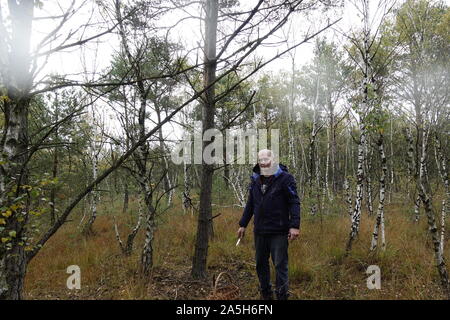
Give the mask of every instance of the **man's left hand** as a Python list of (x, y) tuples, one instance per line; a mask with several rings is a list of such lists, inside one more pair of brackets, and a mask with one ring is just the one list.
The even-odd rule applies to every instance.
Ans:
[(294, 228), (290, 228), (289, 232), (288, 239), (291, 240), (291, 241), (296, 239), (297, 237), (298, 239), (299, 233), (299, 229)]

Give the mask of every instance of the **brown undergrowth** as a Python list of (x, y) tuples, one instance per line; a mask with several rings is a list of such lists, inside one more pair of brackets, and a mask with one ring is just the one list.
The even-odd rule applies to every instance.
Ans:
[[(195, 240), (196, 216), (191, 214), (183, 214), (178, 202), (158, 219), (158, 229), (154, 240), (155, 262), (151, 277), (143, 279), (138, 272), (143, 236), (142, 229), (136, 239), (133, 254), (127, 258), (121, 254), (114, 232), (112, 214), (116, 214), (123, 240), (133, 225), (137, 211), (133, 202), (129, 213), (120, 215), (120, 203), (115, 206), (107, 205), (99, 207), (99, 215), (93, 226), (94, 234), (87, 237), (82, 235), (77, 227), (78, 217), (63, 226), (34, 259), (29, 266), (25, 282), (25, 299), (205, 299), (210, 296), (213, 289), (213, 278), (222, 272), (226, 272), (231, 285), (239, 288), (239, 299), (258, 299), (257, 280), (254, 268), (254, 256), (252, 228), (248, 229), (245, 239), (236, 247), (237, 222), (242, 211), (233, 207), (220, 208), (220, 215), (214, 221), (214, 239), (210, 242), (208, 263), (209, 277), (201, 282), (190, 277), (190, 269)], [(385, 251), (369, 252), (371, 234), (375, 218), (363, 213), (360, 232), (350, 255), (344, 259), (344, 250), (349, 230), (349, 219), (344, 206), (323, 211), (322, 217), (302, 213), (301, 237), (289, 245), (289, 267), (291, 299), (442, 299), (437, 273), (434, 263), (431, 242), (427, 233), (425, 216), (418, 223), (414, 223), (402, 204), (386, 205), (386, 233), (387, 247)], [(78, 265), (81, 270), (81, 290), (67, 290), (66, 282), (69, 275), (65, 271), (69, 265)], [(367, 288), (367, 269), (368, 265), (379, 265), (381, 272), (381, 290), (371, 290)], [(448, 261), (449, 251), (447, 243), (445, 253)]]

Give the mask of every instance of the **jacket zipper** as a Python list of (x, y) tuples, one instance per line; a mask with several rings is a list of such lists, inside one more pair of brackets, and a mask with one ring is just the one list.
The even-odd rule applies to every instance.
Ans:
[[(266, 193), (262, 193), (260, 186), (261, 186), (261, 181), (260, 179), (259, 184), (258, 188), (260, 193), (261, 191), (262, 196), (263, 200), (262, 198), (261, 206), (263, 207), (264, 202), (265, 198), (265, 197), (268, 193), (269, 189), (272, 187), (275, 182), (275, 178), (276, 179), (279, 177), (274, 177), (271, 184), (268, 186), (265, 192)], [(264, 216), (265, 215), (261, 214), (261, 229), (263, 232), (264, 228)], [(280, 221), (280, 226), (282, 226), (282, 223), (281, 214), (279, 219)], [(261, 213), (264, 213), (264, 211), (263, 209)]]

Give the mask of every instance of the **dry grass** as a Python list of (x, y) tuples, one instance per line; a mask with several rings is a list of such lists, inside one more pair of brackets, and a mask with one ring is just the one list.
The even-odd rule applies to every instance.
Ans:
[[(152, 276), (148, 279), (142, 279), (138, 273), (140, 250), (143, 240), (143, 231), (136, 237), (135, 250), (129, 258), (121, 254), (113, 230), (112, 211), (120, 212), (119, 204), (115, 207), (109, 204), (99, 210), (100, 214), (94, 225), (95, 235), (84, 238), (76, 227), (78, 219), (65, 225), (48, 243), (30, 264), (25, 282), (25, 298), (30, 299), (204, 299), (211, 294), (213, 276), (225, 271), (232, 276), (233, 281), (240, 289), (240, 299), (257, 299), (259, 295), (257, 289), (257, 279), (254, 269), (254, 254), (252, 228), (250, 228), (240, 246), (235, 247), (237, 226), (242, 211), (234, 208), (220, 208), (221, 215), (215, 219), (215, 239), (210, 243), (208, 265), (210, 279), (203, 281), (193, 281), (189, 275), (195, 239), (196, 217), (190, 214), (183, 215), (178, 203), (158, 220), (158, 230), (154, 240), (155, 264)], [(437, 272), (434, 263), (432, 249), (424, 216), (417, 225), (405, 214), (405, 205), (391, 205), (386, 207), (386, 229), (387, 249), (383, 252), (369, 253), (370, 238), (375, 218), (363, 214), (359, 236), (349, 257), (344, 258), (344, 251), (349, 229), (349, 218), (345, 215), (326, 215), (321, 219), (304, 213), (300, 238), (289, 245), (290, 287), (293, 299), (442, 299)], [(381, 290), (368, 290), (366, 284), (366, 270), (369, 265), (378, 265), (381, 269)], [(67, 276), (66, 268), (74, 264), (81, 268), (81, 290), (67, 290), (66, 285)], [(135, 218), (131, 215), (119, 216), (121, 222), (119, 228), (124, 239)], [(346, 212), (345, 208), (337, 207), (327, 212)], [(448, 262), (449, 250), (446, 245), (446, 257)], [(137, 209), (131, 205), (131, 212)]]

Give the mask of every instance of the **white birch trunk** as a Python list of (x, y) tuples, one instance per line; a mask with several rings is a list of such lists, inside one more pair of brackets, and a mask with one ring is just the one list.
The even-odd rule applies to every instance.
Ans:
[(370, 62), (369, 43), (370, 32), (369, 23), (369, 8), (367, 0), (363, 0), (363, 10), (364, 36), (364, 45), (362, 59), (364, 62), (364, 75), (363, 82), (360, 89), (363, 97), (359, 112), (359, 122), (360, 138), (358, 148), (358, 165), (356, 177), (357, 177), (355, 200), (355, 205), (352, 217), (351, 229), (346, 248), (346, 255), (348, 255), (351, 250), (353, 242), (359, 231), (360, 224), (361, 210), (363, 199), (364, 163), (365, 165), (366, 145), (366, 131), (365, 120), (364, 118), (369, 108), (369, 97), (368, 93), (372, 78), (372, 74)]
[(422, 146), (420, 162), (419, 180), (420, 186), (420, 197), (424, 205), (425, 212), (427, 217), (428, 227), (432, 239), (435, 261), (440, 276), (441, 286), (448, 299), (450, 299), (450, 293), (449, 280), (444, 257), (441, 250), (441, 246), (431, 201), (430, 194), (430, 187), (428, 183), (426, 165), (427, 167), (427, 152), (429, 132), (430, 128), (429, 127), (424, 130), (422, 142)]
[[(101, 150), (103, 144), (97, 140), (100, 138), (98, 133), (96, 132), (97, 128), (94, 128), (95, 132), (94, 132), (90, 147), (91, 151), (92, 169), (92, 181), (96, 180), (98, 176), (98, 167), (99, 157)], [(90, 215), (88, 220), (83, 228), (82, 233), (85, 235), (93, 235), (93, 230), (92, 228), (97, 216), (97, 206), (99, 199), (98, 191), (94, 189), (90, 192), (91, 200), (91, 206)], [(95, 112), (93, 109), (93, 116), (95, 119)]]
[(442, 201), (441, 218), (441, 230), (440, 245), (440, 249), (441, 255), (444, 255), (444, 251), (445, 235), (445, 227), (446, 209), (446, 201), (444, 200)]
[(247, 198), (246, 191), (243, 184), (244, 179), (242, 170), (243, 166), (239, 166), (238, 170), (237, 171), (234, 167), (233, 169), (230, 173), (230, 177), (228, 181), (233, 190), (235, 197), (236, 198), (238, 202), (240, 207), (243, 208), (245, 207)]
[(393, 135), (393, 120), (391, 117), (390, 126), (390, 160), (391, 166), (390, 177), (390, 181), (389, 196), (388, 203), (391, 203), (394, 190), (394, 174), (395, 176), (394, 169), (394, 154)]
[(348, 180), (346, 176), (345, 178), (343, 188), (344, 188), (346, 195), (346, 202), (348, 206), (348, 213), (350, 220), (351, 224), (352, 222), (352, 216), (353, 208), (352, 197), (350, 189), (350, 185)]
[(147, 186), (145, 202), (146, 207), (145, 224), (145, 238), (142, 252), (141, 257), (141, 267), (142, 275), (145, 277), (149, 276), (151, 270), (153, 266), (153, 243), (154, 235), (156, 227), (155, 222), (155, 217), (156, 211), (152, 204), (152, 193)]
[[(411, 130), (410, 128), (406, 128), (406, 137), (408, 144), (407, 160), (408, 166), (409, 183), (414, 183), (414, 188), (415, 192), (413, 193), (414, 209), (414, 222), (418, 222), (420, 215), (420, 197), (417, 191), (417, 182), (418, 177), (416, 175), (417, 167), (414, 156), (414, 143)], [(410, 189), (411, 188), (407, 187), (408, 193), (410, 193)]]
[[(172, 205), (174, 192), (175, 191), (173, 187), (172, 180), (168, 172), (169, 172), (169, 165), (168, 161), (166, 157), (164, 157), (165, 168), (167, 172), (165, 177), (169, 192), (168, 193), (167, 205), (170, 207)], [(176, 181), (176, 179), (173, 180)]]
[(415, 213), (414, 221), (417, 222), (419, 221), (420, 217), (420, 195), (418, 194), (415, 199), (414, 202), (414, 215)]
[[(292, 57), (292, 66), (291, 83), (290, 102), (288, 110), (288, 119), (287, 123), (288, 135), (288, 146), (289, 148), (288, 153), (288, 157), (291, 168), (297, 173), (296, 154), (295, 148), (294, 137), (291, 127), (292, 123), (292, 117), (291, 113), (294, 108), (295, 98), (295, 61)], [(256, 125), (254, 129), (257, 129)]]
[(369, 152), (369, 147), (370, 143), (367, 139), (366, 141), (365, 148), (364, 147), (365, 153), (365, 175), (366, 179), (367, 199), (367, 205), (369, 217), (373, 215), (373, 209), (372, 188), (372, 182), (370, 173), (371, 171), (371, 153), (373, 152)]
[[(89, 226), (93, 226), (92, 225), (95, 220), (97, 216), (97, 210), (98, 192), (94, 190), (91, 192), (92, 197), (91, 212), (91, 216), (89, 222), (88, 221)], [(97, 153), (95, 153), (93, 159), (93, 172), (92, 170), (93, 176), (93, 178), (94, 182), (97, 178), (98, 174), (98, 157)]]
[(443, 154), (440, 141), (437, 135), (435, 135), (435, 153), (437, 165), (438, 170), (445, 189), (445, 198), (442, 202), (441, 219), (441, 229), (440, 248), (441, 254), (444, 254), (445, 232), (445, 220), (449, 210), (450, 194), (449, 185), (449, 181), (447, 167), (447, 159)]
[(331, 129), (329, 127), (327, 130), (327, 150), (326, 159), (325, 178), (325, 188), (327, 196), (328, 196), (328, 200), (332, 200), (332, 197), (330, 192), (329, 183), (329, 175), (330, 165), (329, 167), (330, 159), (330, 150), (331, 146), (330, 142), (330, 138), (331, 132), (330, 134)]
[(123, 254), (128, 256), (131, 255), (131, 254), (133, 250), (134, 240), (140, 228), (142, 219), (143, 217), (143, 210), (141, 201), (138, 201), (138, 220), (135, 226), (129, 234), (127, 238), (127, 242), (125, 246), (121, 239), (120, 235), (116, 221), (115, 215), (113, 215), (114, 225), (114, 227), (116, 238), (119, 243), (119, 245)]
[(185, 161), (183, 163), (183, 168), (184, 186), (184, 190), (182, 196), (183, 210), (185, 214), (190, 207), (192, 210), (192, 201), (190, 197), (190, 187), (188, 175), (188, 167)]
[(352, 216), (351, 232), (347, 244), (346, 251), (349, 252), (352, 246), (352, 243), (359, 231), (361, 212), (362, 203), (363, 199), (363, 190), (364, 170), (363, 166), (364, 162), (364, 150), (366, 131), (363, 119), (360, 119), (360, 140), (358, 148), (358, 159), (357, 180), (355, 200), (355, 205)]
[[(316, 84), (316, 92), (314, 104), (313, 117), (313, 123), (310, 140), (310, 151), (309, 155), (310, 167), (310, 197), (312, 202), (311, 207), (311, 214), (313, 215), (317, 214), (319, 203), (319, 174), (318, 169), (319, 165), (316, 160), (317, 158), (316, 154), (317, 150), (316, 143), (316, 137), (318, 133), (317, 117), (317, 113), (319, 93), (319, 75), (317, 75)], [(311, 199), (317, 198), (316, 202)]]
[(385, 190), (385, 183), (387, 172), (387, 164), (386, 157), (384, 149), (384, 141), (383, 136), (381, 133), (378, 142), (379, 151), (381, 159), (381, 166), (382, 170), (380, 178), (380, 189), (378, 210), (373, 234), (372, 235), (371, 247), (370, 250), (372, 251), (376, 249), (378, 245), (378, 239), (379, 231), (381, 234), (381, 247), (383, 251), (385, 248), (384, 222), (384, 212)]

